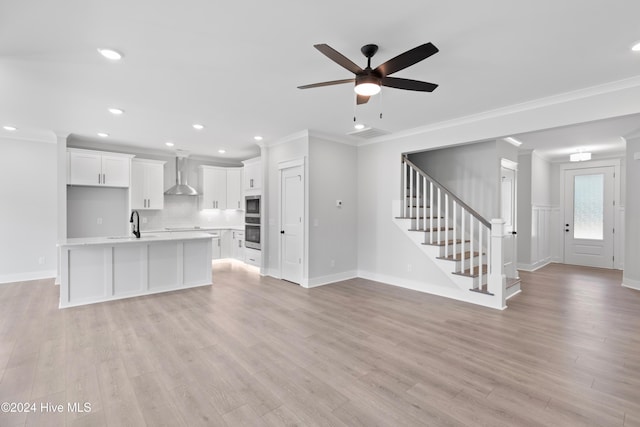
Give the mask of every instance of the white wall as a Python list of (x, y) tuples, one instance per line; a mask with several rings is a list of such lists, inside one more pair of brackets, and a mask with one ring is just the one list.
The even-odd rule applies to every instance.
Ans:
[(47, 142), (37, 142), (2, 137), (0, 141), (0, 197), (2, 204), (0, 212), (0, 283), (52, 277), (56, 276), (57, 253), (56, 249), (58, 217), (57, 212), (57, 152), (55, 143)]
[[(514, 107), (414, 130), (394, 139), (362, 146), (358, 150), (358, 262), (360, 271), (375, 272), (378, 277), (386, 277), (388, 281), (402, 282), (431, 280), (439, 274), (438, 268), (417, 257), (417, 248), (405, 240), (400, 231), (392, 222), (391, 201), (399, 199), (400, 179), (399, 161), (401, 153), (459, 144), (471, 141), (485, 140), (543, 129), (632, 114), (640, 112), (640, 86), (620, 82), (609, 86), (589, 89), (579, 93), (566, 94)], [(627, 235), (631, 234), (630, 240), (640, 241), (638, 225), (629, 229)], [(627, 244), (626, 251), (637, 255), (640, 248), (630, 248)], [(634, 215), (627, 211), (627, 226), (635, 220), (630, 220)], [(640, 212), (634, 212), (637, 219)], [(413, 266), (409, 272), (408, 263)], [(633, 277), (639, 277), (640, 270)], [(634, 177), (636, 183), (640, 177)]]
[[(325, 283), (356, 276), (357, 264), (357, 151), (355, 147), (311, 136), (309, 142), (309, 217), (310, 221), (309, 234), (309, 272), (308, 276), (310, 285)], [(342, 200), (342, 207), (336, 207), (336, 200)]]

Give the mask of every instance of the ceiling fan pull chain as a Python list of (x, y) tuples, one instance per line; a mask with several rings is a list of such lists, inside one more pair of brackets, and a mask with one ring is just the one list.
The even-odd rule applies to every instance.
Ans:
[(379, 104), (380, 110), (379, 119), (382, 119), (382, 107), (383, 109), (382, 102), (382, 93), (385, 91), (380, 91)]

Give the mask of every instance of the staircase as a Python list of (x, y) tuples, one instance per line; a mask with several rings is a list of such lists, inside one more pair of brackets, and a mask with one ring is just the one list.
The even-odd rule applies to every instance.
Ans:
[(394, 221), (451, 280), (457, 287), (457, 291), (452, 291), (446, 296), (498, 309), (504, 309), (508, 298), (520, 292), (520, 280), (515, 270), (511, 272), (505, 271), (503, 249), (504, 229), (504, 221), (500, 219), (487, 220), (439, 183), (411, 162), (404, 154), (402, 164), (401, 200), (394, 203)]

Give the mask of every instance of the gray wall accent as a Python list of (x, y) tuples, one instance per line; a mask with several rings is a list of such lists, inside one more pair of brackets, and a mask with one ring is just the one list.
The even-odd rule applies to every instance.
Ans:
[(121, 236), (129, 234), (128, 189), (119, 188), (105, 188), (78, 186), (67, 186), (67, 234), (68, 238)]
[[(355, 272), (357, 268), (357, 153), (356, 147), (320, 139), (316, 137), (310, 137), (309, 154), (309, 279), (317, 278), (347, 272)], [(342, 200), (342, 207), (336, 207), (336, 200)]]
[(517, 163), (517, 148), (507, 142), (499, 140), (476, 143), (420, 152), (409, 155), (410, 160), (415, 164), (461, 199), (486, 219), (499, 218), (500, 214), (500, 158), (506, 158)]

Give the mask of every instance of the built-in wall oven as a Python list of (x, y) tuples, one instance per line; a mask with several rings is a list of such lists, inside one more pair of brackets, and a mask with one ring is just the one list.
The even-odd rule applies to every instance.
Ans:
[(261, 250), (261, 241), (260, 237), (261, 233), (261, 196), (246, 196), (245, 201), (245, 247), (258, 250)]

